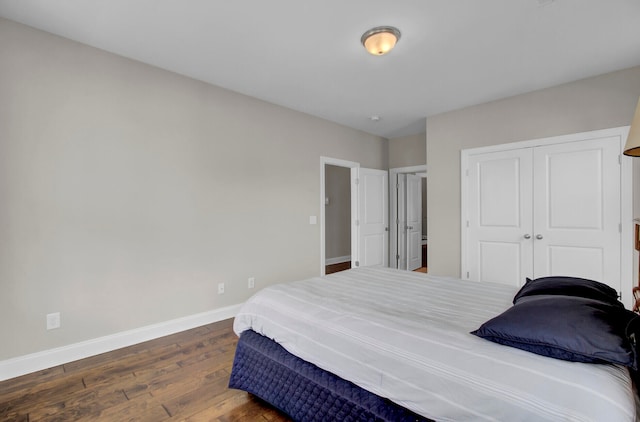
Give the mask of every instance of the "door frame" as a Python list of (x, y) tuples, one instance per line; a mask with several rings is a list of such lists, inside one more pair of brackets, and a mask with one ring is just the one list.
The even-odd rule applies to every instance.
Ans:
[(427, 174), (427, 164), (415, 166), (403, 167), (389, 169), (389, 202), (390, 206), (389, 221), (390, 232), (389, 241), (389, 268), (398, 268), (398, 262), (396, 258), (398, 251), (397, 247), (398, 237), (398, 232), (397, 228), (398, 220), (397, 210), (398, 206), (397, 200), (398, 194), (397, 174), (418, 173), (422, 173)]
[[(323, 276), (326, 274), (326, 263), (325, 238), (326, 234), (325, 207), (326, 190), (325, 183), (325, 166), (330, 165), (352, 169), (360, 167), (360, 163), (346, 160), (322, 156), (320, 158), (320, 214), (320, 275)], [(354, 219), (353, 216), (357, 209), (357, 191), (355, 195), (352, 188), (351, 197), (351, 227)], [(354, 237), (352, 232), (351, 246), (351, 250), (353, 250)]]
[(509, 150), (583, 141), (605, 137), (619, 137), (620, 141), (621, 191), (621, 243), (620, 247), (621, 257), (621, 289), (622, 296), (621, 301), (630, 309), (632, 305), (633, 271), (633, 189), (632, 185), (633, 177), (633, 165), (631, 157), (623, 155), (622, 151), (629, 132), (630, 125), (612, 128), (530, 140), (461, 150), (460, 160), (461, 200), (460, 240), (461, 248), (461, 278), (465, 279), (467, 268), (467, 245), (468, 199), (468, 161), (470, 155)]

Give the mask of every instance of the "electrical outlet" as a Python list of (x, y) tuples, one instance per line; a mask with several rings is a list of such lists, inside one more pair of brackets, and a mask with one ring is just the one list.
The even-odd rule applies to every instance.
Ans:
[(254, 277), (250, 277), (249, 279), (248, 277), (248, 287), (249, 289), (253, 289), (255, 286), (255, 279)]
[(225, 284), (223, 283), (219, 283), (218, 286), (218, 294), (224, 294), (225, 290)]
[(46, 315), (46, 324), (47, 330), (55, 329), (60, 328), (61, 324), (61, 320), (59, 311), (55, 313), (51, 313)]

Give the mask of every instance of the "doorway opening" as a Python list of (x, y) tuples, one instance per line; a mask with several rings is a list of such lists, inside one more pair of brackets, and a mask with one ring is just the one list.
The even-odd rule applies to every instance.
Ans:
[(320, 221), (321, 227), (321, 242), (320, 275), (326, 274), (351, 268), (353, 246), (352, 241), (352, 217), (355, 210), (354, 193), (351, 189), (351, 169), (359, 167), (359, 163), (326, 157), (321, 157)]
[(351, 197), (350, 168), (325, 164), (325, 198), (324, 202), (325, 216), (325, 275), (351, 268)]

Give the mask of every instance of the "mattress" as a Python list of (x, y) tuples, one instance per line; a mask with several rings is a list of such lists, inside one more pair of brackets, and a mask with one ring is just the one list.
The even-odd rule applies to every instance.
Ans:
[(243, 332), (237, 346), (229, 386), (249, 392), (268, 402), (288, 415), (295, 421), (316, 422), (335, 420), (341, 421), (429, 422), (428, 420), (388, 400), (375, 395), (359, 387), (289, 353), (274, 341), (249, 330)]
[(619, 366), (568, 362), (544, 357), (489, 342), (468, 333), (509, 307), (516, 289), (509, 286), (438, 277), (385, 268), (365, 267), (302, 281), (275, 285), (259, 292), (245, 303), (236, 317), (233, 328), (237, 334), (250, 330), (275, 341), (290, 353), (362, 388), (427, 418), (446, 421), (485, 420), (559, 420), (592, 421), (604, 420), (631, 421), (635, 419), (635, 403), (628, 369)]

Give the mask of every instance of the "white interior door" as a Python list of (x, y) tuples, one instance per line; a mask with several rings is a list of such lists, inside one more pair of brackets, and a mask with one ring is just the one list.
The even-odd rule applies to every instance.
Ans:
[(422, 263), (422, 177), (411, 174), (406, 174), (406, 248), (407, 264), (406, 269), (411, 271), (421, 267)]
[(397, 183), (396, 187), (397, 197), (397, 209), (396, 213), (397, 217), (397, 223), (396, 227), (397, 239), (394, 240), (397, 242), (397, 268), (402, 269), (406, 269), (407, 257), (407, 232), (404, 228), (407, 226), (406, 215), (406, 174), (397, 174)]
[(619, 143), (616, 138), (602, 138), (593, 140), (567, 143), (534, 148), (534, 238), (534, 277), (553, 275), (568, 275), (601, 281), (621, 292), (620, 245), (620, 230), (621, 216)]
[(352, 170), (352, 188), (357, 191), (358, 199), (357, 219), (354, 223), (357, 236), (356, 254), (352, 261), (352, 266), (356, 267), (363, 266), (379, 265), (388, 266), (388, 172), (381, 170), (358, 168)]
[(533, 273), (532, 260), (531, 224), (532, 218), (532, 155), (531, 148), (472, 155), (468, 159), (468, 202), (467, 239), (467, 278), (480, 281), (495, 282), (513, 285), (520, 285)]

